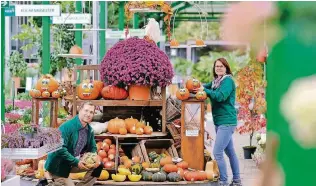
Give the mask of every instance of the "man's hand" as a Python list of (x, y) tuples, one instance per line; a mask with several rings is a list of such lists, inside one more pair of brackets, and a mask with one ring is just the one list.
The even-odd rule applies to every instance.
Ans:
[(84, 165), (86, 164), (82, 161), (79, 161), (78, 166), (79, 169), (84, 170), (90, 170)]
[(101, 162), (101, 160), (99, 156), (96, 157), (96, 162), (94, 168), (96, 168), (100, 166)]

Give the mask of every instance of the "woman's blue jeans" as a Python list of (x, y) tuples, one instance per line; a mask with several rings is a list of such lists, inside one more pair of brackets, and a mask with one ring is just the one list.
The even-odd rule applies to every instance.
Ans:
[(233, 175), (233, 180), (238, 181), (240, 181), (240, 175), (238, 158), (237, 157), (234, 149), (232, 136), (235, 130), (236, 126), (224, 125), (215, 125), (216, 134), (216, 138), (214, 147), (213, 152), (215, 158), (218, 164), (219, 169), (220, 173), (220, 181), (226, 183), (228, 182), (227, 170), (226, 163), (224, 157), (224, 150), (229, 159)]

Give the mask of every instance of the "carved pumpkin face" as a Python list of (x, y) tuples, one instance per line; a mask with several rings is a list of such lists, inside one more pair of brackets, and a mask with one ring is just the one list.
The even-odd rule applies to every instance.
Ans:
[(93, 82), (85, 81), (84, 81), (78, 86), (77, 93), (79, 98), (85, 100), (92, 100), (97, 99), (100, 93), (100, 90), (94, 86)]
[(34, 98), (37, 98), (41, 96), (41, 92), (39, 90), (33, 89), (29, 91), (29, 95)]
[(36, 89), (42, 92), (47, 91), (50, 93), (52, 93), (54, 91), (58, 90), (58, 82), (54, 79), (52, 75), (48, 74), (47, 75), (43, 75), (37, 82), (36, 87)]
[(60, 96), (60, 95), (59, 91), (56, 91), (52, 92), (52, 97), (57, 98), (61, 97)]
[(204, 100), (207, 99), (207, 96), (205, 91), (201, 90), (197, 92), (196, 95), (196, 99), (200, 100)]
[(187, 88), (182, 88), (178, 90), (177, 89), (176, 96), (179, 100), (184, 100), (188, 99), (190, 94)]
[(199, 80), (194, 78), (189, 78), (191, 79), (188, 79), (186, 83), (186, 87), (190, 92), (194, 89), (200, 88), (201, 85)]
[(42, 96), (43, 98), (47, 98), (50, 97), (50, 93), (48, 91), (44, 91), (43, 93), (42, 91)]

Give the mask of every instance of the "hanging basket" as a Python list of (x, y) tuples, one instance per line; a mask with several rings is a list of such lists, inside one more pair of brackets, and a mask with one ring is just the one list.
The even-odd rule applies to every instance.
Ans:
[(170, 4), (167, 3), (162, 1), (158, 2), (148, 1), (143, 2), (143, 1), (140, 2), (136, 1), (132, 1), (125, 4), (125, 14), (127, 19), (126, 28), (126, 34), (125, 32), (126, 38), (129, 32), (128, 29), (128, 24), (129, 22), (132, 18), (134, 14), (134, 10), (133, 12), (132, 9), (136, 9), (141, 10), (139, 9), (148, 10), (157, 10), (162, 12), (166, 14), (164, 18), (164, 21), (167, 26), (167, 31), (168, 41), (170, 41), (171, 35), (170, 23), (171, 17), (173, 14), (172, 8), (171, 8)]
[[(206, 46), (203, 39), (203, 25), (202, 14), (202, 9), (197, 5), (193, 3), (193, 6), (197, 7), (200, 11), (199, 12), (200, 19), (201, 21), (201, 33), (199, 38), (197, 39), (196, 40), (194, 45), (190, 45), (190, 46), (195, 47), (204, 47)], [(172, 40), (170, 42), (170, 47), (173, 48), (177, 48), (179, 47), (179, 43), (176, 39), (175, 34), (175, 27), (174, 29), (175, 23), (176, 15), (179, 9), (178, 8), (175, 12), (173, 20), (173, 27)], [(207, 19), (205, 15), (204, 14), (205, 19), (206, 29), (206, 39), (208, 35), (208, 28)], [(170, 22), (169, 25), (171, 24)], [(171, 23), (171, 20), (170, 21)]]

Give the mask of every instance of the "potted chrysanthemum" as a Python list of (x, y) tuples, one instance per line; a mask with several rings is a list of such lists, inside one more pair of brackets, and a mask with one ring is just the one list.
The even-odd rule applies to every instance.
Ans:
[(116, 44), (107, 52), (100, 65), (100, 70), (101, 80), (105, 82), (107, 85), (124, 86), (128, 86), (129, 90), (129, 96), (131, 100), (146, 100), (150, 99), (150, 87), (165, 87), (170, 84), (174, 75), (173, 68), (167, 55), (153, 42), (149, 41), (148, 36), (146, 40), (134, 37), (121, 41)]

